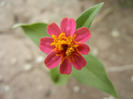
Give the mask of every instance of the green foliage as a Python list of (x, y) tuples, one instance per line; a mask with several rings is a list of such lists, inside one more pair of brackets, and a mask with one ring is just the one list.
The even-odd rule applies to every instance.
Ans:
[(47, 24), (43, 23), (36, 23), (32, 24), (17, 24), (13, 26), (14, 27), (12, 28), (21, 27), (26, 35), (27, 36), (38, 46), (39, 46), (41, 36), (42, 37), (47, 36), (48, 37), (49, 36), (47, 32)]
[[(81, 70), (80, 71), (73, 68), (72, 72), (72, 76), (77, 80), (82, 83), (96, 88), (100, 90), (108, 93), (116, 97), (117, 97), (117, 94), (111, 82), (108, 78), (103, 65), (97, 58), (89, 54), (89, 55), (84, 56), (87, 62), (87, 65)], [(14, 27), (18, 27), (19, 26), (23, 29), (25, 34), (38, 46), (39, 46), (40, 40), (40, 38), (45, 36), (49, 36), (47, 32), (47, 24), (43, 23), (36, 23), (32, 24), (27, 24), (29, 25), (23, 24), (19, 24), (14, 26)], [(99, 11), (103, 5), (105, 3), (100, 3), (90, 8), (84, 12), (78, 17), (76, 21), (77, 25), (77, 28), (84, 27), (90, 28), (90, 26), (94, 18)], [(54, 69), (51, 69), (50, 71), (50, 75), (51, 79), (54, 83), (59, 85), (63, 84), (67, 82), (70, 76), (71, 75), (64, 75), (59, 73), (58, 67)]]
[(105, 3), (102, 3), (98, 4), (88, 9), (84, 12), (77, 18), (76, 22), (77, 28), (76, 26), (77, 29), (81, 27), (85, 27), (90, 28), (90, 26), (94, 18), (97, 14), (101, 8), (104, 4)]
[(104, 66), (96, 57), (90, 54), (89, 55), (85, 55), (84, 57), (87, 62), (87, 64), (83, 69), (79, 71), (73, 68), (72, 76), (77, 80), (82, 83), (96, 88), (103, 91), (108, 93), (116, 97), (117, 97), (117, 94), (110, 80), (108, 79), (107, 74), (105, 71)]
[[(32, 24), (17, 24), (13, 26), (13, 28), (20, 27), (21, 27), (26, 35), (27, 36), (38, 46), (39, 46), (40, 40), (40, 38), (46, 36), (44, 37), (48, 36), (47, 37), (50, 35), (47, 33), (47, 24), (43, 23), (36, 23)], [(58, 67), (54, 68), (56, 69), (51, 69), (50, 71), (50, 75), (51, 79), (55, 84), (60, 85), (65, 84), (68, 80), (70, 76), (71, 75), (61, 75), (59, 72)]]

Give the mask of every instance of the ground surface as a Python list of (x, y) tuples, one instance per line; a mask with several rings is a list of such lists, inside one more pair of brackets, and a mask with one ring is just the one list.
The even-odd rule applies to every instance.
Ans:
[[(67, 84), (63, 86), (55, 86), (51, 81), (49, 77), (48, 72), (44, 67), (43, 60), (45, 59), (46, 55), (41, 52), (28, 38), (27, 39), (21, 29), (12, 30), (11, 28), (13, 24), (20, 23), (29, 23), (42, 21), (48, 23), (54, 22), (59, 23), (63, 17), (71, 17), (75, 18), (82, 12), (86, 9), (94, 4), (100, 2), (97, 0), (37, 0), (6, 0), (4, 1), (0, 0), (0, 99), (114, 99), (113, 97), (98, 90), (78, 83), (75, 79), (71, 78)], [(130, 6), (124, 6), (118, 5), (119, 2), (113, 2), (109, 0), (109, 2), (105, 2), (105, 5), (100, 14), (96, 18), (91, 28), (92, 38), (86, 43), (90, 45), (91, 51), (93, 54), (100, 58), (104, 64), (110, 79), (111, 79), (119, 95), (119, 99), (133, 99), (133, 27), (133, 12), (132, 14), (133, 8)], [(116, 10), (110, 11), (113, 7)]]

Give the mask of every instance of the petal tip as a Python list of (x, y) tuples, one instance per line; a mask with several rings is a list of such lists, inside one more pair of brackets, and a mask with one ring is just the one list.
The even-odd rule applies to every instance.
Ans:
[(91, 34), (88, 28), (84, 27), (80, 27), (82, 28), (77, 29), (74, 34), (76, 34), (75, 40), (78, 42), (82, 42), (83, 43), (87, 41), (91, 36)]
[(66, 33), (67, 36), (72, 36), (74, 33), (76, 29), (76, 23), (74, 19), (72, 18), (63, 18), (60, 24), (61, 30), (62, 32)]
[(47, 26), (47, 31), (49, 35), (52, 35), (53, 34), (57, 36), (61, 33), (61, 31), (57, 24), (55, 23), (51, 23), (51, 24)]

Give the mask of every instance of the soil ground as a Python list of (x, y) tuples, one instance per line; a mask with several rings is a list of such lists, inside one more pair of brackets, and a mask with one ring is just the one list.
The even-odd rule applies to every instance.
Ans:
[(49, 23), (54, 22), (59, 23), (63, 17), (69, 17), (76, 18), (81, 13), (89, 7), (101, 1), (105, 1), (105, 5), (95, 19), (92, 25), (90, 30), (92, 34), (91, 39), (87, 43), (91, 49), (91, 53), (97, 56), (104, 64), (108, 74), (116, 89), (119, 95), (119, 99), (133, 99), (133, 12), (133, 8), (130, 0), (83, 0), (0, 0), (0, 99), (116, 99), (109, 95), (94, 88), (83, 85), (77, 82), (75, 79), (71, 78), (67, 84), (63, 86), (55, 86), (51, 81), (49, 77), (48, 71), (45, 67), (43, 61), (45, 59), (46, 55), (39, 50), (24, 34), (20, 28), (14, 30), (11, 28), (15, 23), (20, 23), (44, 22)]

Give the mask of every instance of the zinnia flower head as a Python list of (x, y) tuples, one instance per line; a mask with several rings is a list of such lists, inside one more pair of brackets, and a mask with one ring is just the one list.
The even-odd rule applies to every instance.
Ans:
[(85, 27), (80, 28), (76, 30), (76, 23), (74, 19), (70, 18), (65, 18), (61, 21), (60, 25), (60, 29), (57, 24), (53, 23), (49, 25), (48, 24), (47, 30), (48, 34), (52, 37), (42, 37), (40, 40), (40, 48), (44, 53), (48, 53), (49, 54), (46, 58), (44, 62), (49, 69), (52, 69), (58, 66), (59, 63), (60, 65), (59, 70), (61, 74), (70, 74), (72, 70), (72, 64), (77, 70), (81, 70), (86, 64), (86, 60), (80, 55), (86, 55), (89, 53), (90, 49), (87, 44), (82, 44), (87, 41), (91, 36), (89, 29)]

